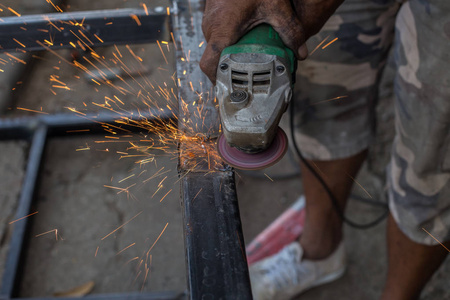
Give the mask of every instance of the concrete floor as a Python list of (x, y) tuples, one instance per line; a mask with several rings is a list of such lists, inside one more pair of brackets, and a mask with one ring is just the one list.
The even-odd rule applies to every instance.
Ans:
[[(52, 139), (47, 146), (34, 209), (40, 213), (30, 217), (33, 222), (27, 254), (25, 271), (21, 286), (21, 297), (50, 296), (91, 281), (95, 284), (92, 293), (109, 293), (149, 291), (184, 291), (186, 287), (181, 215), (176, 167), (176, 149), (173, 145), (165, 151), (153, 150), (148, 154), (155, 157), (155, 161), (145, 165), (136, 164), (137, 158), (120, 158), (130, 145), (126, 143), (95, 143), (105, 140), (104, 136), (84, 136), (78, 137)], [(112, 97), (118, 94), (116, 90), (86, 82), (80, 70), (62, 62), (49, 53), (40, 55), (23, 86), (17, 94), (17, 101), (7, 115), (14, 116), (29, 114), (14, 107), (21, 107), (53, 113), (71, 113), (64, 107), (75, 107), (95, 112), (103, 110), (90, 102), (103, 102), (105, 96)], [(302, 300), (323, 299), (377, 299), (381, 292), (386, 272), (385, 222), (371, 229), (362, 231), (345, 227), (345, 242), (347, 247), (349, 266), (344, 277), (328, 285), (309, 291), (297, 298)], [(299, 175), (282, 181), (275, 178), (279, 175), (295, 172), (292, 161), (287, 157), (276, 166), (257, 174), (237, 171), (237, 188), (245, 239), (247, 243), (293, 202), (302, 192)], [(27, 157), (27, 145), (21, 142), (1, 142), (0, 147), (0, 243), (0, 271), (3, 267), (12, 226), (8, 224), (13, 218)], [(369, 160), (356, 180), (375, 198), (384, 201), (382, 174), (388, 157), (390, 140), (392, 136), (392, 106), (388, 92), (380, 103), (380, 130)], [(139, 45), (132, 48), (151, 68), (146, 79), (126, 80), (135, 93), (121, 97), (126, 109), (145, 106), (136, 97), (140, 85), (147, 80), (155, 86), (174, 87), (171, 77), (174, 72), (173, 60), (169, 54), (167, 65), (157, 45)], [(421, 299), (450, 299), (450, 262), (448, 259), (427, 286)], [(139, 1), (70, 1), (73, 10), (96, 9), (111, 7), (138, 7)], [(376, 218), (382, 210), (350, 200), (347, 214), (362, 223)], [(68, 84), (71, 90), (52, 90), (51, 75)], [(173, 104), (175, 99), (168, 101), (149, 88), (149, 92), (158, 105)], [(108, 59), (114, 48), (98, 50)], [(126, 193), (108, 186), (126, 188), (134, 184)], [(353, 194), (364, 196), (364, 192), (356, 186)], [(135, 59), (128, 55), (127, 64), (136, 64)], [(62, 50), (59, 55), (70, 57), (70, 51)], [(151, 4), (164, 5), (164, 0)], [(107, 236), (124, 223), (122, 228)], [(275, 179), (270, 181), (264, 173)], [(148, 252), (157, 239), (155, 246)]]

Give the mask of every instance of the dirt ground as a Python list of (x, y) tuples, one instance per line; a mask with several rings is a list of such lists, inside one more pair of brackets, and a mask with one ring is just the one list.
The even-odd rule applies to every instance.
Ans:
[[(175, 144), (167, 145), (165, 149), (148, 151), (145, 157), (152, 161), (145, 164), (139, 163), (140, 157), (123, 157), (132, 145), (121, 140), (113, 142), (104, 135), (59, 138), (51, 139), (47, 145), (34, 210), (40, 212), (31, 217), (32, 223), (24, 273), (21, 284), (21, 297), (40, 297), (51, 296), (89, 282), (94, 282), (93, 294), (168, 291), (185, 292), (186, 286), (179, 185), (176, 168), (177, 160)], [(136, 74), (122, 82), (114, 81), (114, 86), (99, 85), (86, 78), (86, 72), (65, 62), (62, 58), (70, 60), (74, 52), (67, 50), (57, 51), (59, 56), (49, 53), (39, 53), (24, 82), (16, 90), (16, 101), (4, 115), (10, 117), (35, 114), (17, 107), (50, 113), (73, 113), (68, 108), (75, 108), (79, 111), (97, 113), (109, 109), (98, 105), (110, 99), (120, 98), (122, 111), (148, 108), (142, 94), (152, 100), (151, 105), (162, 107), (176, 105), (175, 95), (173, 49), (161, 43), (166, 59), (156, 44), (117, 48), (125, 62)], [(377, 299), (380, 295), (386, 273), (385, 221), (375, 227), (362, 232), (345, 226), (345, 240), (349, 260), (348, 270), (344, 277), (328, 285), (312, 290), (297, 298), (302, 300), (323, 299)], [(248, 243), (303, 193), (299, 174), (282, 180), (277, 177), (297, 172), (292, 156), (286, 155), (282, 162), (263, 172), (252, 173), (238, 171), (236, 175), (238, 196), (245, 239)], [(16, 205), (25, 169), (28, 147), (24, 142), (0, 142), (0, 270), (3, 269), (9, 242)], [(356, 180), (377, 200), (384, 201), (384, 167), (388, 159), (393, 132), (392, 96), (387, 79), (379, 109), (379, 132), (368, 161)], [(421, 299), (450, 299), (449, 279), (450, 263), (448, 259), (427, 286)], [(82, 1), (67, 1), (71, 10), (84, 10), (126, 7), (141, 7), (141, 1)], [(358, 202), (352, 199), (346, 213), (353, 219), (364, 222), (374, 219), (382, 213), (381, 209)], [(112, 47), (98, 50), (98, 55), (106, 57), (101, 61), (110, 63), (117, 50)], [(156, 147), (161, 146), (160, 136), (148, 135), (145, 139), (154, 141)], [(168, 6), (167, 1), (147, 1), (148, 6)], [(356, 185), (352, 194), (364, 197), (365, 192)], [(128, 94), (119, 93), (121, 88), (129, 90)], [(55, 80), (64, 83), (67, 88), (57, 88), (62, 85)], [(82, 62), (85, 67), (93, 69), (88, 63)], [(133, 136), (137, 141), (143, 136)], [(141, 64), (135, 56), (142, 58)], [(170, 39), (166, 33), (165, 42)]]

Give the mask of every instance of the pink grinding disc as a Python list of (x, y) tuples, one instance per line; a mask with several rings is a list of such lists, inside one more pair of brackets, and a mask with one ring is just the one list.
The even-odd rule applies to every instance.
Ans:
[(217, 142), (217, 149), (219, 154), (226, 163), (238, 169), (249, 170), (257, 170), (266, 168), (278, 162), (283, 157), (287, 150), (288, 140), (284, 131), (279, 127), (278, 130), (272, 143), (269, 148), (261, 152), (251, 154), (243, 152), (233, 147), (229, 146), (223, 134), (220, 136)]

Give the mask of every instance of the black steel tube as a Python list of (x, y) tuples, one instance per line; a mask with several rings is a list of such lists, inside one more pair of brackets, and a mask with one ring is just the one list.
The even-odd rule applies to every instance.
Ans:
[(233, 172), (214, 172), (206, 175), (202, 173), (192, 173), (183, 177), (182, 182), (182, 190), (185, 222), (184, 229), (188, 270), (188, 284), (191, 299), (252, 299), (249, 283), (248, 270), (235, 187)]
[[(16, 220), (30, 214), (36, 183), (47, 138), (47, 127), (42, 124), (35, 130), (32, 139), (28, 159), (27, 167), (23, 183), (18, 206), (16, 213)], [(14, 223), (14, 227), (4, 271), (3, 280), (0, 293), (0, 297), (9, 298), (16, 297), (21, 265), (21, 259), (23, 255), (24, 244), (26, 236), (26, 231), (29, 221), (28, 217)]]
[[(240, 219), (233, 172), (228, 168), (213, 170), (208, 162), (207, 153), (200, 152), (196, 155), (191, 155), (193, 162), (188, 158), (180, 157), (179, 171), (181, 179), (182, 201), (187, 269), (187, 276), (190, 299), (238, 299), (243, 300), (252, 299), (244, 242)], [(205, 144), (213, 144), (214, 141), (209, 139), (219, 136), (219, 116), (213, 94), (213, 86), (199, 68), (199, 62), (205, 45), (201, 25), (204, 0), (179, 0), (173, 2), (172, 17), (172, 28), (177, 44), (177, 74), (180, 85), (179, 90), (179, 135), (203, 137)], [(184, 152), (189, 151), (190, 145), (181, 143), (179, 147)], [(189, 59), (185, 56), (189, 54)]]
[(56, 13), (2, 18), (0, 25), (0, 52), (21, 50), (30, 51), (77, 47), (79, 49), (119, 44), (151, 43), (161, 38), (167, 17), (166, 11), (162, 10), (157, 12), (150, 9), (146, 11), (142, 9), (120, 9), (116, 10), (108, 10)]

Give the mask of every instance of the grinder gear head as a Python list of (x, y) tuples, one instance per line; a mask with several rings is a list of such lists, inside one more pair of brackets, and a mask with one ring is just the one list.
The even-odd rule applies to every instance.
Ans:
[[(277, 138), (277, 135), (284, 134), (278, 127), (282, 115), (286, 110), (291, 99), (292, 95), (293, 77), (296, 61), (292, 51), (285, 46), (278, 35), (270, 25), (262, 24), (253, 29), (248, 33), (235, 45), (225, 48), (222, 52), (217, 72), (215, 92), (219, 103), (219, 109), (222, 125), (222, 132), (228, 146), (225, 148), (223, 137), (219, 138), (222, 144), (218, 144), (219, 153), (226, 162), (235, 167), (247, 169), (248, 165), (244, 162), (245, 156), (231, 154), (234, 148), (249, 155), (259, 153), (254, 157), (247, 156), (248, 159), (260, 161), (260, 164), (256, 163), (252, 169), (260, 169), (279, 160), (284, 155), (285, 151), (267, 151), (276, 148), (286, 149), (287, 139)], [(272, 145), (272, 143), (284, 143), (284, 145)]]

